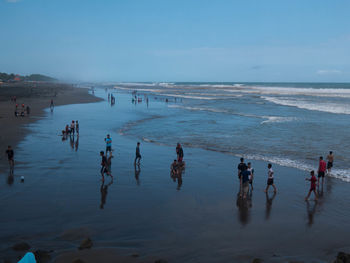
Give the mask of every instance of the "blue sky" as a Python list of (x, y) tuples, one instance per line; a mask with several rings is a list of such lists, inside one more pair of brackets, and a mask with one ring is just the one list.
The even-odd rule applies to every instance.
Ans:
[(80, 0), (0, 0), (0, 72), (14, 72), (22, 74), (42, 73), (64, 80), (103, 81), (257, 81), (298, 82), (309, 81), (350, 82), (350, 0), (266, 0), (232, 1), (218, 0), (214, 1), (200, 0), (113, 0), (98, 1)]

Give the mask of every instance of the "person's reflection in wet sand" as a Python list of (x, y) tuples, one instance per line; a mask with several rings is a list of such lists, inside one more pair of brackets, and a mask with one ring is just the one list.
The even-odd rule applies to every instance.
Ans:
[(74, 150), (74, 144), (75, 146), (74, 140), (74, 136), (69, 136), (70, 140), (70, 145), (73, 150)]
[(249, 210), (252, 206), (252, 194), (250, 194), (245, 198), (244, 199), (241, 195), (241, 188), (237, 194), (236, 205), (237, 206), (239, 210), (239, 215), (238, 213), (239, 219), (242, 225), (246, 225), (250, 220), (250, 212)]
[(140, 164), (134, 164), (135, 178), (137, 186), (138, 185), (140, 185), (140, 180), (139, 178), (141, 170), (140, 168)]
[(14, 177), (13, 173), (10, 172), (7, 178), (7, 184), (11, 186), (14, 182)]
[(316, 210), (317, 205), (318, 203), (317, 201), (313, 202), (314, 204), (312, 205), (311, 206), (309, 201), (306, 201), (306, 206), (308, 218), (308, 226), (311, 227), (313, 225), (314, 221), (314, 217)]
[(104, 209), (104, 204), (105, 206), (108, 191), (108, 187), (113, 183), (113, 177), (112, 180), (106, 185), (104, 185), (104, 180), (102, 183), (100, 188), (101, 196), (101, 200), (100, 209)]
[[(324, 187), (322, 183), (317, 189), (318, 198), (322, 198), (324, 193)], [(327, 182), (328, 184), (328, 181)]]
[(266, 204), (265, 219), (268, 220), (269, 220), (272, 207), (272, 203), (276, 195), (276, 193), (273, 193), (272, 197), (270, 198), (269, 194), (267, 192), (266, 194)]
[(79, 143), (79, 136), (77, 136), (75, 144), (75, 151), (78, 151)]
[(180, 190), (183, 182), (182, 177), (182, 169), (180, 169), (177, 176), (177, 181), (178, 185), (177, 186), (177, 190)]

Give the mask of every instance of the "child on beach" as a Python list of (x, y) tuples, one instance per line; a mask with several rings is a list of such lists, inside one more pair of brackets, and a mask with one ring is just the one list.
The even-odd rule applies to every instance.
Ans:
[(309, 190), (308, 194), (305, 198), (305, 201), (307, 201), (311, 194), (311, 192), (314, 192), (315, 198), (316, 201), (318, 198), (318, 196), (316, 192), (316, 187), (317, 177), (316, 179), (313, 169), (310, 173), (311, 177), (310, 179), (306, 178), (305, 180), (307, 180), (311, 182), (310, 190)]
[(324, 182), (324, 178), (326, 170), (326, 162), (324, 161), (322, 156), (320, 156), (319, 160), (318, 175), (318, 180), (317, 184), (319, 185), (320, 178), (322, 178), (322, 186)]
[(139, 166), (140, 162), (140, 161), (142, 157), (141, 158), (140, 149), (140, 142), (137, 142), (136, 152), (136, 156), (134, 162), (135, 165), (137, 161)]
[(10, 167), (11, 172), (14, 166), (14, 152), (11, 146), (9, 145), (5, 153), (7, 154), (8, 160)]
[(271, 184), (274, 189), (274, 193), (278, 192), (277, 191), (277, 189), (274, 183), (274, 172), (272, 168), (272, 164), (270, 162), (268, 165), (268, 175), (267, 186), (264, 192), (267, 193), (270, 186)]
[(248, 165), (247, 169), (250, 173), (249, 178), (249, 183), (251, 187), (251, 190), (253, 190), (253, 186), (254, 172), (254, 168), (251, 167), (251, 163), (249, 162), (248, 161)]
[(112, 145), (112, 139), (111, 139), (109, 134), (107, 134), (107, 138), (104, 139), (106, 143), (106, 155), (107, 155), (109, 151), (111, 153), (112, 151), (112, 147), (111, 149)]
[(183, 150), (180, 144), (181, 143), (177, 143), (176, 151), (178, 159), (178, 163), (181, 164), (183, 160), (184, 154)]

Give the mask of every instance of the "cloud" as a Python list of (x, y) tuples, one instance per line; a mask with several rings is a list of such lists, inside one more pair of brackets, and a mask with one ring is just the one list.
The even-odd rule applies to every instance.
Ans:
[(316, 73), (319, 75), (337, 75), (342, 74), (342, 71), (334, 69), (330, 69), (326, 70), (318, 70)]

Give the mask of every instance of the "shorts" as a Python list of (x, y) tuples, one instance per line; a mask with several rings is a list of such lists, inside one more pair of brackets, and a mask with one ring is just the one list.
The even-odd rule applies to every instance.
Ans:
[(274, 179), (272, 178), (268, 178), (267, 183), (267, 185), (273, 185), (274, 183)]
[(110, 151), (111, 153), (112, 149), (111, 151), (111, 146), (107, 146), (106, 148), (106, 152)]
[(310, 191), (312, 191), (316, 190), (316, 185), (310, 187)]
[(328, 162), (327, 165), (327, 169), (329, 169), (333, 167), (333, 162)]
[(183, 158), (184, 157), (178, 157), (178, 162), (182, 162)]
[(323, 177), (325, 176), (325, 172), (318, 172), (318, 178)]
[(253, 180), (251, 178), (249, 181), (249, 184), (253, 184)]

